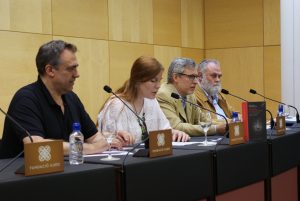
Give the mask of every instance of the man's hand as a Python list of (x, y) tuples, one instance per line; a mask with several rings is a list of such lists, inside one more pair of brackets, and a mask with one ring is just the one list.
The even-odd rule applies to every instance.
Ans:
[(226, 128), (226, 123), (222, 124), (220, 124), (216, 126), (216, 132), (219, 134), (225, 134)]

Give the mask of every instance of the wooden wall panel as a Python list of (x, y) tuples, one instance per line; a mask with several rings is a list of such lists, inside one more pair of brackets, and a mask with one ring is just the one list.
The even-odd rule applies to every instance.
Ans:
[[(280, 98), (280, 91), (274, 90), (280, 82), (273, 83), (273, 79), (280, 79), (280, 19), (279, 14), (280, 0), (121, 0), (25, 0), (0, 0), (0, 30), (7, 30), (0, 32), (0, 57), (2, 64), (0, 68), (4, 73), (0, 77), (1, 95), (0, 106), (6, 110), (14, 92), (22, 86), (35, 80), (37, 75), (35, 68), (34, 59), (37, 51), (41, 44), (54, 38), (64, 39), (77, 45), (79, 49), (77, 56), (80, 63), (79, 71), (81, 76), (77, 81), (74, 90), (79, 95), (91, 117), (95, 120), (98, 110), (108, 95), (102, 89), (103, 84), (110, 84), (114, 90), (121, 86), (125, 80), (129, 78), (129, 71), (134, 60), (142, 55), (155, 56), (165, 67), (164, 78), (172, 60), (176, 57), (188, 57), (194, 59), (197, 64), (205, 57), (220, 59), (224, 75), (223, 83), (226, 88), (250, 100), (262, 100), (248, 93), (250, 86), (267, 95)], [(237, 100), (228, 98), (239, 108), (241, 103)], [(3, 120), (0, 115), (0, 129), (2, 130)]]
[[(265, 96), (281, 101), (281, 53), (280, 46), (271, 46), (269, 47), (264, 47), (264, 86)], [(267, 106), (271, 111), (274, 116), (277, 114), (278, 103), (275, 103), (271, 101), (267, 101)]]
[(280, 0), (264, 0), (264, 45), (280, 45)]
[(108, 45), (107, 41), (91, 39), (78, 38), (66, 37), (54, 36), (54, 39), (60, 39), (75, 44), (79, 50), (76, 54), (79, 64), (78, 69), (80, 76), (76, 81), (74, 87), (74, 91), (79, 97), (83, 103), (92, 120), (96, 122), (98, 112), (101, 106), (109, 95), (103, 90), (103, 86), (109, 84), (109, 66)]
[(242, 47), (259, 46), (263, 46), (263, 0), (205, 0), (204, 4), (205, 6), (205, 49), (220, 48)]
[(153, 13), (152, 0), (121, 0), (123, 1), (115, 0), (111, 0), (108, 2), (109, 16), (109, 39), (112, 40), (134, 42), (136, 42), (153, 44)]
[[(0, 106), (3, 110), (7, 111), (11, 99), (17, 90), (22, 87), (32, 82), (36, 81), (37, 77), (37, 72), (35, 62), (35, 58), (39, 47), (44, 43), (52, 39), (52, 35), (46, 35), (23, 33), (3, 31), (0, 31), (0, 62), (1, 60), (0, 71), (4, 73), (0, 73)], [(3, 115), (0, 115), (0, 138), (2, 135), (4, 119)]]
[(181, 26), (182, 47), (199, 48), (204, 49), (204, 15), (203, 0), (181, 0), (181, 22), (182, 28)]
[(201, 60), (203, 60), (205, 58), (204, 55), (204, 50), (200, 49), (186, 48), (181, 48), (182, 57), (192, 58), (196, 63), (197, 64), (199, 64)]
[(129, 79), (130, 75), (130, 70), (132, 66), (132, 65), (137, 58), (141, 56), (152, 56), (154, 55), (153, 50), (153, 45), (139, 44), (130, 43), (124, 42), (118, 42), (110, 41), (109, 44), (110, 69), (110, 73), (109, 78), (111, 88), (115, 91), (116, 90), (122, 86), (125, 81)]
[(1, 0), (0, 3), (0, 30), (9, 30), (10, 26), (10, 0)]
[(153, 0), (153, 10), (154, 36), (154, 44), (159, 45), (177, 46), (181, 46), (181, 1), (179, 0)]
[(0, 29), (4, 30), (8, 30), (26, 32), (37, 33), (50, 34), (52, 33), (51, 10), (51, 0), (39, 0), (41, 1), (33, 0), (25, 0), (27, 1), (19, 0), (2, 0), (0, 3), (0, 19)]
[(163, 78), (162, 82), (168, 81), (167, 80), (167, 72), (170, 64), (172, 60), (178, 57), (181, 57), (181, 48), (176, 47), (158, 46), (154, 46), (154, 55), (156, 59), (158, 59), (165, 69), (163, 74)]
[[(263, 81), (264, 77), (263, 64), (263, 47), (253, 47), (251, 48), (239, 48), (225, 49), (207, 50), (205, 53), (207, 58), (214, 58), (220, 60), (223, 75), (222, 80), (222, 87), (228, 90), (232, 93), (244, 98), (245, 99), (251, 101), (258, 101), (263, 100), (257, 96), (250, 94), (249, 91), (250, 88), (256, 89), (259, 93), (264, 93), (264, 85)], [(232, 106), (233, 105), (236, 110), (241, 111), (241, 101), (231, 97), (227, 96), (227, 97)]]
[(108, 21), (107, 0), (62, 0), (52, 0), (52, 4), (53, 28), (53, 34), (56, 35), (70, 36), (90, 38), (97, 39), (108, 39)]

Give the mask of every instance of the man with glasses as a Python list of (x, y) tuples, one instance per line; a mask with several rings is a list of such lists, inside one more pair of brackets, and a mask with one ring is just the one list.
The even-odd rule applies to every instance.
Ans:
[[(171, 97), (171, 93), (175, 93), (180, 94), (181, 98), (193, 103), (197, 104), (195, 96), (193, 94), (198, 81), (198, 75), (195, 62), (191, 59), (187, 58), (175, 58), (171, 63), (168, 70), (168, 78), (167, 83), (162, 84), (161, 88), (159, 90), (157, 95), (157, 99), (159, 103), (161, 108), (166, 116), (170, 122), (172, 128), (183, 131), (191, 136), (199, 136), (204, 134), (203, 129), (198, 125), (202, 121), (206, 121), (203, 114), (199, 108), (191, 105), (181, 100), (175, 99)], [(214, 134), (217, 132), (222, 132), (226, 129), (224, 125), (214, 125), (209, 129), (208, 134)]]
[[(222, 74), (219, 61), (215, 59), (206, 59), (201, 62), (198, 66), (197, 70), (199, 83), (197, 85), (195, 90), (195, 94), (197, 101), (197, 103), (201, 106), (209, 109), (225, 116), (228, 118), (232, 118), (232, 108), (221, 94), (220, 92), (221, 88), (221, 80)], [(211, 113), (212, 118), (215, 123), (225, 123), (223, 117)]]

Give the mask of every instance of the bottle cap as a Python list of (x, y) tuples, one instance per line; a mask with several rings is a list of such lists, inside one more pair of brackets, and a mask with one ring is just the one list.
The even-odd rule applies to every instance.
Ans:
[(238, 112), (232, 112), (232, 119), (238, 119)]
[(81, 129), (80, 123), (76, 122), (74, 122), (72, 128), (73, 126), (73, 131), (80, 131)]
[(278, 112), (281, 113), (283, 113), (283, 105), (281, 104), (279, 104), (278, 108)]

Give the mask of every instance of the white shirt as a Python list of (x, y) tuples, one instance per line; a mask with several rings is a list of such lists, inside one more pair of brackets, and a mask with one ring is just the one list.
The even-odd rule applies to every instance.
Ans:
[[(120, 100), (116, 98), (111, 98), (105, 105), (102, 111), (99, 113), (98, 117), (99, 131), (106, 131), (107, 125), (113, 121), (115, 121), (116, 126), (118, 131), (123, 130), (135, 135), (136, 143), (141, 142), (141, 136), (142, 132), (137, 118), (134, 113), (127, 108)], [(160, 130), (167, 129), (171, 129), (170, 124), (166, 117), (162, 111), (156, 99), (148, 99), (144, 98), (144, 104), (139, 116), (143, 119), (143, 113), (148, 131)], [(134, 111), (134, 110), (131, 104), (124, 100), (125, 103)]]

